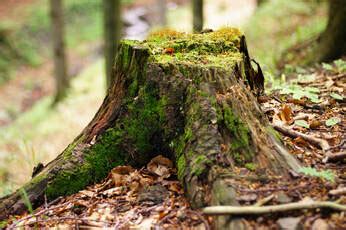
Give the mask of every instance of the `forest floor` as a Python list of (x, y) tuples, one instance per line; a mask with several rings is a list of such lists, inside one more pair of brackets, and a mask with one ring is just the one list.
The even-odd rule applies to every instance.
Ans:
[[(274, 128), (282, 134), (281, 138), (290, 153), (300, 160), (303, 166), (299, 174), (292, 173), (293, 183), (280, 180), (280, 177), (274, 177), (268, 181), (250, 183), (240, 177), (237, 179), (243, 184), (235, 189), (240, 193), (239, 202), (243, 205), (251, 206), (282, 205), (298, 202), (308, 204), (315, 201), (329, 201), (346, 206), (346, 154), (345, 149), (346, 121), (345, 117), (346, 107), (345, 93), (346, 83), (346, 61), (338, 60), (333, 63), (302, 70), (290, 74), (290, 81), (282, 84), (276, 82), (271, 88), (271, 92), (257, 99)], [(59, 198), (43, 205), (36, 210), (21, 216), (13, 217), (6, 227), (10, 229), (21, 227), (46, 227), (69, 228), (94, 227), (114, 227), (118, 229), (148, 229), (155, 228), (192, 229), (209, 229), (213, 217), (205, 215), (201, 210), (192, 210), (184, 196), (184, 191), (176, 177), (176, 173), (172, 161), (163, 157), (159, 156), (152, 159), (145, 168), (134, 169), (129, 166), (119, 166), (113, 169), (102, 183), (91, 186), (73, 195)], [(345, 212), (335, 211), (323, 208), (318, 209), (289, 211), (260, 215), (239, 215), (247, 229), (311, 229), (315, 230), (336, 229), (346, 229), (346, 223)], [(239, 173), (245, 175), (248, 169), (242, 168)]]

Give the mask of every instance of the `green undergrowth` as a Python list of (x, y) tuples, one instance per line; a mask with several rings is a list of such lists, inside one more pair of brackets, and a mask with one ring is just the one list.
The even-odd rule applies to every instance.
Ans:
[(300, 169), (299, 172), (306, 175), (307, 176), (317, 177), (327, 181), (334, 182), (336, 177), (336, 175), (330, 170), (324, 170), (318, 171), (314, 168), (308, 167), (304, 167)]
[(66, 99), (55, 108), (51, 108), (52, 96), (46, 96), (36, 102), (34, 106), (27, 111), (22, 113), (11, 125), (0, 129), (0, 197), (9, 193), (29, 180), (34, 166), (41, 162), (45, 164), (53, 159), (77, 136), (93, 117), (104, 97), (104, 78), (102, 75), (103, 61), (99, 60), (87, 68), (72, 80), (70, 92)]
[(323, 1), (306, 1), (294, 0), (290, 1), (282, 0), (271, 0), (266, 2), (258, 8), (245, 26), (244, 29), (251, 56), (259, 62), (264, 70), (272, 72), (276, 74), (277, 70), (277, 62), (281, 57), (282, 53), (290, 47), (297, 44), (302, 43), (317, 36), (324, 30), (326, 23), (326, 3)]
[[(281, 74), (281, 78), (278, 78), (268, 73), (267, 76), (268, 83), (267, 81), (266, 93), (270, 94), (275, 91), (279, 93), (284, 96), (289, 94), (292, 98), (297, 100), (306, 98), (309, 102), (316, 103), (321, 103), (320, 95), (322, 94), (318, 88), (309, 86), (301, 86), (300, 82), (301, 83), (307, 82), (305, 83), (313, 82), (317, 80), (317, 76), (315, 72), (320, 68), (321, 68), (328, 73), (333, 74), (341, 74), (346, 72), (346, 60), (338, 59), (331, 63), (323, 63), (320, 65), (316, 65), (315, 69), (301, 68), (293, 69), (292, 68), (288, 74), (295, 77), (288, 80), (286, 74)], [(343, 100), (343, 96), (334, 92), (329, 94), (330, 98), (333, 98), (337, 100)]]

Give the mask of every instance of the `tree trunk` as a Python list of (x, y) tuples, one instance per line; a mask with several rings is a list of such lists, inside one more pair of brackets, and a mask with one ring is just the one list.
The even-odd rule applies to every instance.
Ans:
[(106, 84), (107, 89), (112, 83), (113, 79), (113, 75), (112, 75), (117, 49), (118, 48), (121, 35), (121, 8), (120, 4), (121, 4), (120, 0), (103, 0), (104, 18), (104, 44), (105, 62)]
[(54, 70), (56, 90), (54, 103), (58, 102), (64, 97), (69, 86), (69, 81), (67, 72), (66, 57), (65, 53), (64, 32), (64, 26), (63, 11), (62, 0), (50, 0), (51, 19), (52, 25), (52, 38), (54, 50)]
[(204, 20), (203, 17), (203, 0), (194, 0), (192, 1), (193, 15), (193, 30), (194, 32), (198, 32), (202, 31), (203, 27)]
[(346, 20), (346, 5), (344, 0), (329, 0), (329, 12), (327, 28), (326, 29), (321, 36), (316, 52), (317, 60), (323, 62), (331, 61), (338, 58), (346, 54), (346, 28), (345, 24)]
[(163, 27), (167, 26), (167, 11), (166, 0), (157, 0), (156, 3), (157, 1), (158, 24), (159, 25), (162, 27)]
[[(238, 30), (229, 28), (209, 33), (188, 35), (183, 33), (166, 31), (167, 34), (158, 33), (145, 42), (131, 41), (122, 41), (117, 59), (114, 74), (115, 79), (101, 107), (91, 122), (66, 150), (50, 163), (27, 184), (23, 187), (34, 205), (41, 203), (45, 194), (49, 201), (61, 195), (74, 193), (88, 185), (104, 178), (110, 170), (117, 165), (126, 164), (141, 166), (147, 163), (154, 155), (163, 154), (175, 161), (179, 178), (193, 207), (198, 208), (210, 205), (237, 205), (236, 179), (240, 170), (245, 170), (247, 174), (242, 174), (242, 180), (269, 180), (274, 175), (289, 180), (289, 171), (297, 171), (300, 165), (282, 146), (279, 139), (260, 109), (254, 94), (260, 94), (263, 90), (263, 79), (259, 66), (257, 72), (252, 68), (246, 47), (245, 38)], [(13, 194), (1, 199), (0, 214), (2, 218), (25, 209), (19, 190)], [(236, 230), (241, 222), (227, 217), (216, 217), (214, 226), (218, 229), (234, 226)]]

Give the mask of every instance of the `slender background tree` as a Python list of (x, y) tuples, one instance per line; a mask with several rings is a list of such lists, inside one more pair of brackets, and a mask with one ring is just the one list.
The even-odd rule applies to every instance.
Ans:
[(121, 0), (103, 0), (104, 18), (104, 38), (105, 38), (104, 42), (105, 62), (106, 84), (107, 88), (110, 86), (113, 80), (112, 71), (116, 54), (120, 39), (121, 35)]
[(50, 10), (52, 26), (52, 39), (54, 51), (54, 66), (55, 86), (56, 90), (54, 104), (60, 101), (64, 97), (69, 86), (69, 81), (67, 73), (67, 68), (65, 51), (64, 32), (65, 34), (64, 27), (63, 4), (62, 0), (50, 0)]
[(203, 0), (193, 0), (192, 9), (193, 7), (193, 31), (196, 32), (200, 32), (203, 28)]
[(157, 0), (157, 4), (158, 14), (159, 24), (161, 27), (165, 27), (167, 24), (167, 18), (166, 14), (167, 16), (166, 0)]

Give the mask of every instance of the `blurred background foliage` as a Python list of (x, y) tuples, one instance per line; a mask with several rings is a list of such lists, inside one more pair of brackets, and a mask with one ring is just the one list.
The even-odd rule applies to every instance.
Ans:
[[(51, 107), (53, 90), (49, 8), (46, 0), (29, 0), (15, 1), (1, 0), (0, 13), (0, 196), (8, 193), (29, 179), (33, 168), (39, 162), (47, 163), (63, 150), (92, 118), (102, 101), (104, 94), (104, 87), (102, 45), (103, 28), (102, 21), (102, 0), (64, 0), (66, 28), (66, 42), (68, 51), (69, 74), (72, 79), (72, 85), (67, 98), (54, 108)], [(290, 48), (307, 43), (316, 38), (326, 26), (327, 5), (325, 1), (281, 0), (267, 0), (257, 8), (255, 0), (206, 0), (204, 8), (205, 20), (205, 28), (216, 29), (223, 26), (239, 26), (245, 32), (251, 55), (259, 62), (266, 73), (276, 76), (295, 67), (295, 63), (304, 63), (304, 58), (294, 58), (290, 56)], [(167, 26), (183, 31), (192, 31), (191, 2), (186, 0), (167, 1)], [(149, 25), (150, 30), (157, 27), (154, 7), (155, 1), (135, 0), (122, 1), (123, 18), (130, 18), (133, 13)], [(129, 37), (128, 28), (132, 27), (128, 20), (124, 20), (123, 37)], [(14, 1), (19, 4), (12, 5)]]

